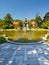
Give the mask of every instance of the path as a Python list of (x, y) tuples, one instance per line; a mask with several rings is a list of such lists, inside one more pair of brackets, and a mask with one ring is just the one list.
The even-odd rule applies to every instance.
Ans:
[(5, 44), (1, 44), (0, 47), (0, 65), (28, 65), (26, 64), (31, 65), (49, 65), (49, 44), (43, 44), (29, 45), (18, 45), (14, 44), (4, 43)]

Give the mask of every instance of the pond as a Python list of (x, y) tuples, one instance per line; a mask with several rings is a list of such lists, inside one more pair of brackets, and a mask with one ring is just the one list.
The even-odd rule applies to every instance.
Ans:
[(3, 30), (5, 31), (0, 31), (0, 35), (6, 34), (9, 39), (15, 41), (20, 41), (22, 40), (27, 41), (31, 41), (29, 40), (33, 41), (31, 40), (37, 41), (41, 39), (41, 37), (44, 37), (47, 32), (48, 31), (43, 30), (39, 30), (27, 31), (28, 32), (14, 30)]

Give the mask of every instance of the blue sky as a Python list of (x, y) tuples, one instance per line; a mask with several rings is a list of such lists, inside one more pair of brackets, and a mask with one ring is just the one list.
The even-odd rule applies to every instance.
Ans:
[(26, 18), (30, 19), (35, 18), (36, 14), (36, 13), (40, 13), (38, 14), (42, 17), (44, 17), (45, 13), (48, 12), (49, 12), (49, 0), (0, 0), (0, 18), (2, 18), (8, 13), (10, 13), (14, 20), (15, 19), (22, 19)]

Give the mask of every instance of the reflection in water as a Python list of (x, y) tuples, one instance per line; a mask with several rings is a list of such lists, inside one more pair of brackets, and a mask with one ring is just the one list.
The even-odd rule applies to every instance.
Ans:
[[(46, 34), (43, 30), (42, 32), (40, 31), (26, 31), (28, 32), (20, 31), (22, 32), (18, 31), (15, 31), (14, 35), (13, 33), (14, 40), (22, 39), (27, 38), (30, 40), (40, 40), (42, 36), (44, 36)], [(44, 34), (43, 35), (43, 33), (44, 33)]]
[(30, 40), (32, 40), (34, 36), (33, 32), (15, 32), (14, 39), (17, 40), (23, 38), (21, 39), (28, 38)]

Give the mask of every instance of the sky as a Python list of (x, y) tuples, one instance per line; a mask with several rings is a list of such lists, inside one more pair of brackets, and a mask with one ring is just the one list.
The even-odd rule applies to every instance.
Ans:
[(49, 12), (49, 0), (0, 0), (0, 18), (3, 19), (6, 14), (9, 13), (10, 13), (13, 19), (23, 19), (28, 18), (26, 19), (31, 19), (35, 18), (35, 17), (38, 12), (38, 16), (39, 15), (43, 18), (46, 13)]

